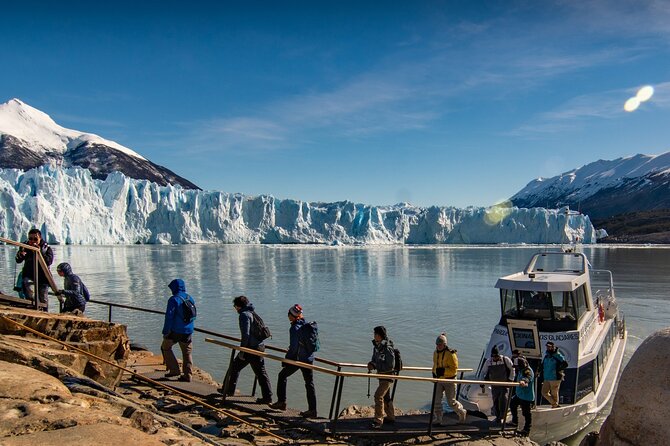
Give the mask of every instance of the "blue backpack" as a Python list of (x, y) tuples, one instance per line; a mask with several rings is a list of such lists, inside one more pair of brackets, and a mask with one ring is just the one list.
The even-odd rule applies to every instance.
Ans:
[(316, 321), (304, 323), (298, 332), (299, 345), (310, 355), (320, 349), (320, 343), (318, 333), (318, 325)]

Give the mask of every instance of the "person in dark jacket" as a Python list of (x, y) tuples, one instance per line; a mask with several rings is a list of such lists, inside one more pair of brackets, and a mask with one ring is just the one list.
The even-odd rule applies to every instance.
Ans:
[[(481, 372), (481, 378), (488, 381), (501, 382), (512, 382), (514, 379), (514, 367), (511, 359), (504, 355), (500, 355), (497, 347), (493, 346), (491, 352), (491, 357), (485, 362)], [(504, 419), (508, 401), (509, 393), (509, 387), (499, 386), (491, 386), (493, 403), (493, 410), (496, 422), (501, 423)], [(484, 388), (483, 384), (481, 387)]]
[[(263, 357), (245, 353), (240, 351), (236, 356), (231, 365), (226, 375), (222, 389), (228, 397), (234, 395), (235, 390), (241, 370), (250, 365), (258, 380), (262, 396), (255, 401), (259, 404), (270, 404), (272, 401), (272, 393), (270, 381), (265, 366)], [(254, 326), (253, 313), (255, 308), (246, 296), (239, 296), (233, 299), (233, 304), (235, 309), (239, 315), (239, 325), (241, 336), (241, 341), (240, 346), (264, 352), (265, 348), (263, 341), (258, 339), (254, 336)]]
[(163, 328), (162, 332), (163, 336), (163, 341), (161, 345), (161, 350), (167, 370), (165, 378), (180, 376), (179, 365), (172, 349), (177, 342), (182, 352), (182, 368), (183, 372), (179, 378), (179, 381), (190, 382), (192, 377), (192, 369), (193, 365), (192, 356), (192, 334), (194, 331), (194, 321), (184, 321), (184, 314), (185, 300), (189, 300), (191, 303), (195, 304), (193, 297), (186, 293), (185, 282), (181, 279), (173, 279), (168, 286), (172, 292), (172, 296), (168, 299)]
[[(16, 263), (24, 263), (22, 270), (22, 288), (24, 296), (28, 299), (33, 299), (32, 287), (35, 282), (35, 251), (23, 248), (20, 248), (16, 255), (15, 259)], [(38, 248), (47, 265), (50, 266), (53, 262), (54, 257), (52, 249), (48, 245), (42, 238), (41, 231), (33, 227), (28, 234), (28, 240), (23, 243)], [(48, 295), (49, 283), (45, 273), (38, 263), (37, 270), (38, 289), (37, 292), (38, 299), (37, 306), (40, 311), (48, 311)]]
[[(85, 291), (84, 293), (85, 286), (81, 280), (80, 277), (74, 274), (71, 267), (68, 263), (60, 263), (57, 267), (57, 272), (59, 276), (64, 278), (64, 288), (57, 291), (57, 293), (63, 304), (61, 310), (62, 313), (80, 311), (82, 314), (85, 310), (86, 302)], [(63, 298), (59, 296), (65, 296)]]
[[(300, 369), (304, 379), (308, 405), (308, 410), (299, 413), (306, 418), (317, 418), (317, 402), (312, 370), (307, 368), (302, 368), (290, 364), (282, 363), (282, 369), (278, 375), (277, 393), (278, 401), (270, 405), (271, 409), (286, 410), (286, 390), (288, 377)], [(313, 364), (314, 358), (314, 353), (307, 350), (304, 344), (300, 342), (299, 335), (300, 330), (305, 324), (302, 308), (299, 304), (295, 304), (288, 311), (288, 318), (290, 322), (289, 334), (290, 342), (288, 350), (285, 356), (288, 359)]]
[[(388, 338), (386, 330), (384, 326), (376, 326), (373, 331), (374, 335), (373, 344), (373, 352), (371, 360), (368, 364), (368, 371), (376, 370), (378, 374), (390, 375), (394, 374), (395, 357), (393, 341)], [(394, 406), (393, 401), (390, 397), (390, 391), (393, 384), (393, 380), (385, 379), (379, 379), (379, 384), (377, 389), (374, 394), (375, 408), (374, 420), (372, 424), (372, 429), (381, 429), (385, 420), (392, 425), (395, 421)], [(385, 412), (386, 418), (383, 417)]]

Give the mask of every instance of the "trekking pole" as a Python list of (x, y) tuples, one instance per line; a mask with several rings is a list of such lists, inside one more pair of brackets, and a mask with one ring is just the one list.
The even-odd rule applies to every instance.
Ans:
[[(368, 377), (367, 390), (367, 396), (369, 399), (370, 395), (371, 379), (372, 378)], [(368, 375), (370, 375), (370, 370), (368, 370)]]

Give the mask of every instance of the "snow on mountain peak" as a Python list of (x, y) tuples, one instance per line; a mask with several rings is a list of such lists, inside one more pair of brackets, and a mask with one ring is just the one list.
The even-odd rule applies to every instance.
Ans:
[(140, 159), (146, 159), (134, 151), (113, 141), (107, 140), (97, 135), (66, 128), (59, 125), (47, 114), (29, 105), (17, 98), (13, 98), (4, 104), (0, 104), (0, 135), (4, 134), (9, 135), (27, 142), (31, 150), (42, 153), (51, 152), (64, 153), (68, 150), (86, 142), (93, 144), (102, 144)]

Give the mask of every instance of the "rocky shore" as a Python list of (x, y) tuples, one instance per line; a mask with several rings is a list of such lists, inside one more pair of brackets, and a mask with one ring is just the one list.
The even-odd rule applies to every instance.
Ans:
[[(49, 314), (0, 306), (0, 445), (8, 445), (159, 445), (204, 445), (215, 444), (238, 445), (275, 445), (283, 442), (217, 411), (203, 407), (183, 397), (139, 381), (115, 367), (92, 359), (83, 354), (66, 350), (62, 345), (39, 337), (9, 322), (8, 318), (124, 367), (133, 367), (143, 363), (160, 364), (160, 359), (146, 351), (131, 351), (125, 326), (76, 316)], [(665, 403), (670, 392), (670, 357), (670, 328), (653, 335), (642, 344), (624, 371), (611, 414), (599, 434), (590, 434), (582, 444), (615, 445), (639, 445), (666, 444), (670, 439), (670, 425), (665, 421), (670, 411)], [(522, 437), (443, 435), (382, 443), (370, 438), (331, 438), (297, 427), (282, 425), (260, 413), (250, 414), (227, 408), (227, 412), (296, 444), (364, 445), (383, 444), (485, 446), (532, 446), (534, 442)], [(370, 416), (371, 408), (351, 406), (343, 411), (343, 417)], [(217, 385), (207, 373), (197, 369), (194, 379), (213, 386)]]

